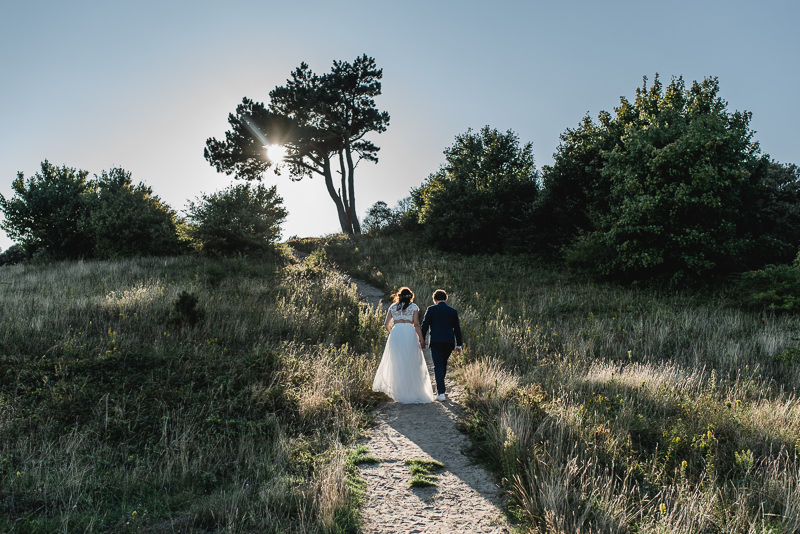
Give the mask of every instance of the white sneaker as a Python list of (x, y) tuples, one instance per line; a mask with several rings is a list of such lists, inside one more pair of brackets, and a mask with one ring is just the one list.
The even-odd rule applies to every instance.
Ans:
[(439, 394), (436, 398), (437, 401), (445, 401), (446, 399), (446, 398), (445, 394)]

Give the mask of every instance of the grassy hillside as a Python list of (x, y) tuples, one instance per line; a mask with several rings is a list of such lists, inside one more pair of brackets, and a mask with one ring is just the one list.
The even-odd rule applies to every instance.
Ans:
[(465, 423), (482, 458), (501, 476), (513, 502), (511, 512), (536, 532), (759, 533), (800, 531), (800, 404), (797, 393), (800, 376), (799, 317), (742, 312), (725, 294), (696, 296), (689, 292), (668, 293), (586, 282), (524, 257), (447, 255), (433, 251), (412, 240), (383, 238), (350, 240), (332, 237), (324, 242), (295, 242), (310, 252), (317, 246), (343, 267), (388, 288), (410, 285), (424, 309), (435, 287), (446, 288), (463, 319), (466, 352), (454, 362), (458, 377), (468, 389), (469, 418)]
[(357, 295), (341, 276), (310, 263), (297, 263), (285, 250), (262, 260), (152, 259), (7, 267), (0, 269), (0, 532), (352, 532), (358, 521), (358, 483), (347, 450), (365, 422), (364, 410), (373, 400), (369, 389), (376, 364), (372, 350), (383, 342), (382, 320), (357, 302)]

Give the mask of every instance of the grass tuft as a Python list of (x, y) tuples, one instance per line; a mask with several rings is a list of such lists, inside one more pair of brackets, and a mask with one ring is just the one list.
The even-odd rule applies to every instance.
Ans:
[(411, 487), (425, 487), (436, 486), (437, 477), (431, 474), (432, 471), (437, 471), (444, 468), (443, 463), (433, 460), (429, 460), (417, 458), (406, 459), (404, 463), (408, 467), (412, 477), (410, 483)]

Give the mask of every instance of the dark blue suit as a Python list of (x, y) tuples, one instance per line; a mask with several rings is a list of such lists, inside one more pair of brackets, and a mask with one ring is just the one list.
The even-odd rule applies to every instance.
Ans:
[(444, 302), (440, 302), (427, 308), (421, 327), (423, 338), (425, 338), (430, 328), (430, 343), (431, 355), (434, 365), (434, 371), (438, 394), (445, 394), (445, 377), (448, 359), (454, 348), (462, 345), (462, 335), (457, 311)]

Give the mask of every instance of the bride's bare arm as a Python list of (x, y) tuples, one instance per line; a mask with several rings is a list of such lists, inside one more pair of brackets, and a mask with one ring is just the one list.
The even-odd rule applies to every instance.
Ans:
[(392, 320), (391, 312), (392, 311), (388, 310), (386, 316), (384, 324), (384, 327), (387, 332), (391, 332), (390, 324)]

